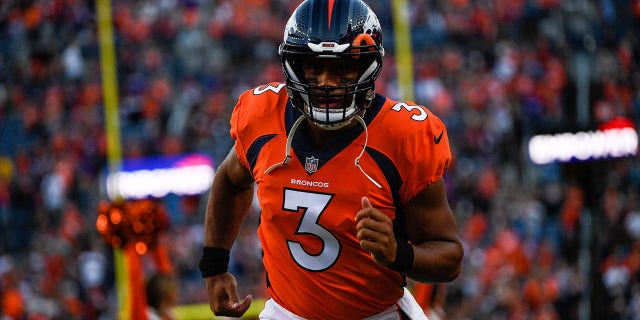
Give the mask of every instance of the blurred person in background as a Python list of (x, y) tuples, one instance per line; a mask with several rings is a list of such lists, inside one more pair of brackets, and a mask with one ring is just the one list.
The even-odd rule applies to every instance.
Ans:
[(200, 268), (208, 289), (210, 306), (216, 315), (239, 317), (250, 307), (252, 295), (239, 299), (236, 278), (228, 270), (230, 252), (251, 204), (256, 183), (261, 213), (258, 234), (261, 240), (269, 296), (260, 319), (426, 319), (422, 309), (405, 287), (407, 278), (425, 282), (450, 282), (460, 274), (463, 252), (455, 219), (449, 206), (442, 177), (452, 160), (445, 125), (427, 108), (411, 102), (399, 102), (375, 93), (375, 83), (382, 66), (383, 49), (381, 26), (374, 12), (361, 0), (309, 0), (301, 3), (289, 19), (284, 32), (284, 42), (279, 47), (286, 83), (271, 83), (245, 91), (240, 97), (231, 118), (231, 132), (235, 145), (218, 168), (211, 190), (205, 221), (205, 239)]
[(176, 320), (177, 318), (174, 311), (174, 308), (177, 304), (178, 300), (178, 285), (175, 278), (168, 274), (157, 273), (151, 276), (148, 280), (146, 285), (147, 311), (147, 316), (148, 320)]

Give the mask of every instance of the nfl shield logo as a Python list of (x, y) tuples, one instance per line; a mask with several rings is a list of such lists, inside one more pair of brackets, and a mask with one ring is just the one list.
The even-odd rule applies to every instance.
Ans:
[(311, 174), (317, 171), (319, 162), (319, 159), (315, 158), (312, 156), (310, 157), (306, 157), (305, 164), (305, 170), (310, 174)]

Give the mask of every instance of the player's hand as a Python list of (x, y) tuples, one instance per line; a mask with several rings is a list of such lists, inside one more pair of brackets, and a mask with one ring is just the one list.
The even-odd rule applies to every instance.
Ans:
[(362, 205), (362, 209), (357, 213), (355, 218), (357, 234), (357, 238), (360, 242), (361, 247), (371, 253), (372, 258), (378, 263), (386, 267), (395, 261), (397, 246), (395, 237), (393, 231), (393, 221), (386, 215), (373, 207), (367, 197), (363, 197), (361, 201)]
[(209, 277), (205, 279), (208, 291), (210, 308), (216, 316), (240, 317), (247, 311), (251, 304), (252, 296), (248, 294), (241, 303), (237, 291), (237, 283), (235, 277), (229, 272)]

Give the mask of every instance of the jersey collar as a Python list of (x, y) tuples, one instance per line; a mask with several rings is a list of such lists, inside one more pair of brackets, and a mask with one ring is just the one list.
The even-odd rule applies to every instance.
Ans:
[[(352, 143), (363, 132), (364, 128), (359, 125), (350, 127), (344, 131), (331, 142), (321, 147), (315, 147), (306, 135), (302, 129), (298, 131), (293, 138), (292, 144), (292, 148), (298, 159), (304, 168), (305, 162), (307, 157), (312, 157), (319, 159), (318, 164), (318, 169)], [(367, 110), (363, 118), (368, 127), (369, 125), (380, 111), (387, 98), (377, 93), (370, 106)], [(285, 122), (286, 132), (289, 133), (296, 119), (303, 114), (293, 106), (289, 99), (285, 111)]]

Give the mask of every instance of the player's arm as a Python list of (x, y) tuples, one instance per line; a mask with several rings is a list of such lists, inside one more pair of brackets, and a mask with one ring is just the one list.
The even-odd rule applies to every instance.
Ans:
[(413, 263), (406, 273), (412, 279), (422, 282), (448, 282), (456, 279), (461, 270), (461, 263), (464, 252), (458, 233), (457, 225), (446, 196), (445, 185), (442, 178), (418, 194), (402, 208), (406, 218), (405, 228), (414, 253)]
[[(249, 170), (242, 165), (237, 156), (233, 147), (226, 158), (217, 169), (210, 192), (205, 219), (205, 227), (204, 250), (210, 250), (208, 255), (203, 252), (203, 258), (201, 262), (201, 269), (213, 268), (217, 269), (221, 263), (228, 264), (228, 254), (235, 241), (242, 223), (251, 205), (253, 197), (253, 179)], [(203, 273), (208, 288), (210, 308), (217, 315), (224, 316), (239, 317), (246, 312), (250, 305), (252, 299), (249, 295), (241, 303), (238, 295), (236, 278), (228, 272), (219, 273), (210, 269)], [(205, 273), (214, 273), (214, 275), (209, 275)]]
[(244, 167), (237, 157), (234, 147), (232, 148), (224, 160), (217, 169), (210, 192), (205, 219), (205, 237), (204, 242), (205, 246), (218, 247), (224, 248), (230, 250), (235, 240), (242, 222), (250, 208), (253, 198), (253, 178), (248, 169)]

